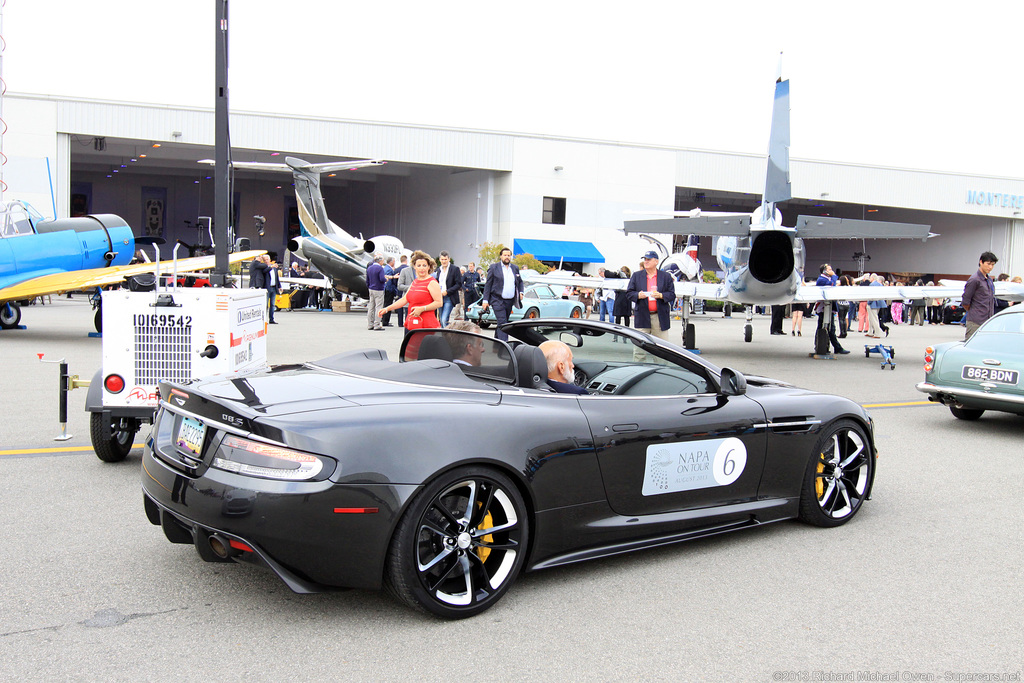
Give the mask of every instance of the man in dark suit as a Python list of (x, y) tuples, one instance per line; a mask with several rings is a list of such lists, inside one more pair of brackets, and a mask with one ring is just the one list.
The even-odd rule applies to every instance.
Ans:
[(276, 297), (280, 282), (276, 271), (277, 265), (267, 254), (263, 254), (252, 261), (250, 265), (250, 288), (266, 289), (269, 309), (269, 324), (277, 324), (273, 317), (276, 307)]
[[(489, 307), (493, 307), (498, 327), (507, 322), (513, 308), (521, 308), (524, 288), (518, 267), (511, 263), (512, 255), (511, 249), (504, 247), (500, 253), (500, 261), (491, 265), (488, 270), (485, 282), (485, 287), (481, 304), (484, 311)], [(508, 335), (499, 329), (495, 331), (495, 338), (501, 340), (508, 340)]]
[(461, 271), (459, 267), (451, 263), (450, 254), (446, 251), (441, 251), (439, 255), (440, 265), (435, 275), (441, 287), (443, 303), (440, 315), (440, 323), (442, 327), (446, 327), (455, 305), (459, 303), (459, 297), (463, 282)]
[(463, 275), (464, 309), (467, 309), (478, 300), (479, 294), (476, 288), (477, 283), (480, 282), (480, 277), (476, 270), (476, 266), (474, 262), (470, 262)]
[(549, 340), (540, 344), (538, 348), (543, 352), (547, 362), (548, 371), (547, 384), (558, 393), (588, 394), (587, 390), (575, 384), (573, 356), (571, 348), (563, 342), (556, 340)]
[[(655, 251), (647, 251), (643, 257), (644, 268), (633, 273), (624, 294), (634, 307), (634, 328), (660, 338), (669, 341), (670, 313), (675, 297), (674, 281), (671, 275), (658, 268), (659, 257)], [(651, 324), (656, 317), (658, 324)]]

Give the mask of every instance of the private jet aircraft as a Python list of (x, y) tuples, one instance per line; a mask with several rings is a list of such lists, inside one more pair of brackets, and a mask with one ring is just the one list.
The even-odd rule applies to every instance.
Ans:
[[(286, 157), (284, 164), (256, 162), (232, 162), (233, 168), (272, 171), (289, 171), (293, 174), (301, 232), (300, 236), (291, 239), (288, 244), (289, 250), (307, 261), (328, 278), (334, 288), (340, 291), (367, 297), (366, 270), (375, 254), (399, 258), (403, 252), (403, 244), (398, 238), (386, 235), (375, 236), (367, 240), (351, 235), (329, 219), (320, 187), (320, 174), (327, 172), (350, 170), (386, 164), (381, 160), (366, 160), (312, 164), (297, 158)], [(302, 284), (321, 285), (322, 281), (284, 277), (281, 281)], [(214, 163), (211, 159), (199, 163)]]

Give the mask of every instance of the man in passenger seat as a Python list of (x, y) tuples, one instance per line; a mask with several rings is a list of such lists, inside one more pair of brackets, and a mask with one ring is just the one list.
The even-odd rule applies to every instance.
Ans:
[(547, 384), (558, 393), (588, 394), (587, 390), (574, 383), (574, 367), (572, 349), (562, 341), (550, 340), (542, 343), (538, 347), (543, 353), (547, 361), (548, 375)]

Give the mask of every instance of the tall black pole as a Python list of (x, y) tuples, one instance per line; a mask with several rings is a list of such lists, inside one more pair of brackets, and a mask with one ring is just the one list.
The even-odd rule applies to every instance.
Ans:
[(216, 26), (216, 42), (215, 77), (216, 85), (215, 108), (215, 191), (214, 232), (216, 244), (215, 251), (215, 267), (211, 277), (211, 285), (224, 287), (228, 285), (229, 264), (228, 259), (228, 230), (230, 218), (230, 191), (228, 97), (228, 0), (215, 0), (217, 25)]

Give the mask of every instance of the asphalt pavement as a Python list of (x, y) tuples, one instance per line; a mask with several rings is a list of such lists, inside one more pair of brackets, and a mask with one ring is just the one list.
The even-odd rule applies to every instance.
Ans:
[[(104, 464), (91, 452), (84, 388), (70, 393), (68, 441), (58, 442), (58, 366), (43, 361), (67, 359), (71, 373), (90, 378), (100, 365), (101, 339), (87, 337), (93, 314), (84, 298), (54, 298), (51, 305), (26, 307), (22, 321), (28, 329), (0, 332), (0, 392), (6, 417), (0, 424), (0, 680), (450, 680), (457, 676), (482, 681), (557, 680), (929, 681), (1021, 679), (1024, 636), (1022, 585), (1022, 418), (989, 412), (976, 423), (960, 421), (916, 391), (925, 345), (962, 338), (963, 327), (894, 325), (887, 341), (896, 349), (896, 369), (881, 369), (878, 355), (865, 358), (863, 334), (842, 340), (853, 353), (830, 360), (811, 359), (813, 320), (805, 322), (803, 337), (768, 335), (768, 316), (756, 316), (753, 342), (742, 342), (743, 317), (697, 316), (697, 344), (712, 363), (847, 396), (869, 407), (875, 420), (879, 459), (874, 495), (852, 522), (836, 529), (817, 529), (793, 522), (523, 575), (496, 607), (473, 619), (446, 623), (409, 611), (379, 592), (349, 591), (319, 595), (294, 595), (270, 573), (248, 565), (202, 563), (191, 546), (171, 545), (143, 514), (138, 449), (124, 463)], [(271, 363), (301, 362), (356, 348), (383, 348), (396, 359), (402, 335), (399, 328), (368, 332), (364, 313), (282, 311), (269, 331), (268, 354)], [(485, 447), (487, 436), (470, 425), (451, 439), (454, 448)], [(415, 445), (392, 442), (382, 429), (381, 448), (401, 450)]]

